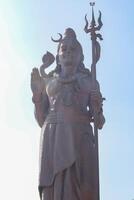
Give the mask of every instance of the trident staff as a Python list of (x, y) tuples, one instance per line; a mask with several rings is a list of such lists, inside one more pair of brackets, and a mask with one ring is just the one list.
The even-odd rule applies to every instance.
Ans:
[[(97, 39), (102, 40), (103, 40), (102, 35), (98, 33), (96, 33), (97, 30), (98, 32), (101, 28), (103, 24), (101, 20), (101, 12), (99, 11), (98, 25), (96, 25), (96, 23), (94, 15), (94, 8), (95, 2), (90, 2), (90, 6), (92, 7), (92, 20), (89, 28), (88, 29), (89, 24), (87, 19), (87, 15), (85, 15), (85, 18), (86, 24), (84, 29), (86, 33), (90, 33), (91, 37), (92, 45), (92, 63), (91, 68), (92, 82), (93, 90), (97, 89), (96, 88), (96, 65), (100, 58), (100, 52), (101, 50), (99, 42), (98, 43)], [(97, 170), (96, 179), (96, 200), (98, 200), (100, 199), (99, 184), (99, 159), (98, 142), (98, 136), (97, 121), (97, 112), (94, 106), (94, 133), (95, 141), (96, 159), (96, 166)], [(102, 98), (102, 102), (104, 99), (105, 98)]]

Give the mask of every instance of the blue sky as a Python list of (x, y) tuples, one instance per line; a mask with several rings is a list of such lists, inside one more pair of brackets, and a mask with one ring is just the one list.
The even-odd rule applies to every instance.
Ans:
[[(56, 55), (56, 44), (51, 41), (51, 36), (56, 37), (58, 32), (63, 33), (66, 27), (72, 27), (76, 31), (78, 39), (83, 47), (85, 58), (85, 65), (90, 68), (91, 62), (91, 44), (90, 37), (84, 33), (83, 29), (85, 25), (84, 16), (87, 12), (89, 19), (91, 15), (89, 1), (85, 0), (46, 0), (30, 1), (6, 0), (0, 3), (0, 67), (1, 71), (0, 86), (1, 91), (0, 106), (0, 129), (1, 127), (0, 153), (1, 157), (0, 184), (1, 191), (0, 196), (3, 200), (12, 199), (17, 200), (19, 195), (19, 200), (30, 199), (39, 199), (37, 190), (38, 180), (38, 156), (40, 129), (36, 123), (33, 114), (34, 109), (31, 101), (30, 80), (30, 74), (33, 67), (40, 67), (42, 55), (48, 50)], [(133, 107), (134, 101), (134, 83), (133, 79), (134, 69), (134, 61), (133, 57), (134, 47), (134, 2), (131, 0), (126, 1), (120, 0), (117, 1), (113, 0), (96, 0), (95, 15), (98, 16), (98, 9), (102, 11), (102, 17), (104, 25), (101, 31), (104, 39), (101, 43), (102, 49), (101, 59), (97, 65), (97, 77), (100, 84), (103, 95), (106, 99), (104, 103), (104, 111), (106, 119), (106, 124), (100, 134), (99, 138), (100, 146), (100, 172), (101, 194), (101, 199), (118, 200), (132, 200), (134, 197), (134, 158), (133, 154), (134, 136), (133, 132), (134, 116), (134, 111)]]

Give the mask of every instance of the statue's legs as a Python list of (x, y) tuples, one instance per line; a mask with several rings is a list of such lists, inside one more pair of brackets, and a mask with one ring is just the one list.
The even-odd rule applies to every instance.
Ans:
[(95, 181), (96, 176), (95, 159), (95, 152), (93, 140), (92, 135), (92, 130), (90, 126), (85, 126), (85, 123), (80, 126), (74, 127), (73, 131), (74, 133), (74, 140), (76, 148), (76, 159), (74, 163), (69, 167), (55, 175), (54, 179), (53, 184), (48, 187), (43, 187), (42, 198), (42, 200), (95, 200), (94, 196), (96, 192), (95, 191), (96, 186)]
[(44, 187), (42, 195), (42, 200), (80, 200), (80, 188), (76, 177), (75, 166), (76, 165), (71, 165), (73, 166), (56, 175), (53, 185), (49, 187)]
[(71, 167), (56, 175), (53, 185), (46, 187), (44, 187), (42, 194), (42, 200), (94, 200), (94, 195), (93, 191), (90, 191), (88, 185), (80, 185), (78, 178), (79, 176), (77, 173), (76, 168), (74, 163)]

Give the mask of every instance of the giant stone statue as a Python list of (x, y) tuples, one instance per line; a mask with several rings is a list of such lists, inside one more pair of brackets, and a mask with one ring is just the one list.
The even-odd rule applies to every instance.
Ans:
[(41, 200), (96, 200), (96, 154), (95, 137), (93, 133), (92, 123), (94, 122), (94, 109), (95, 107), (96, 116), (95, 120), (97, 129), (102, 129), (105, 119), (103, 115), (102, 102), (102, 96), (100, 90), (99, 84), (96, 80), (93, 87), (92, 80), (92, 74), (84, 65), (83, 61), (84, 61), (83, 51), (81, 45), (77, 39), (74, 29), (68, 28), (65, 31), (64, 36), (60, 35), (60, 39), (54, 41), (59, 43), (58, 45), (56, 59), (56, 68), (47, 75), (44, 70), (54, 62), (54, 56), (48, 52), (42, 58), (43, 63), (39, 71), (38, 68), (33, 68), (31, 75), (31, 87), (33, 95), (32, 100), (35, 106), (35, 117), (41, 129), (40, 150), (39, 188)]

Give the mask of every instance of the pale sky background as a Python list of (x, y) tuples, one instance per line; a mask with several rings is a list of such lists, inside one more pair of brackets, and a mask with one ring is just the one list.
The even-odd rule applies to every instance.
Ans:
[[(1, 74), (0, 79), (0, 171), (0, 199), (5, 200), (13, 199), (14, 200), (39, 200), (38, 189), (37, 191), (38, 181), (38, 158), (40, 130), (34, 118), (33, 112), (34, 108), (31, 101), (30, 80), (30, 74), (33, 67), (40, 67), (42, 55), (48, 50), (56, 55), (56, 44), (51, 41), (50, 36), (57, 37), (58, 32), (63, 33), (66, 27), (70, 27), (74, 28), (77, 34), (78, 39), (83, 47), (85, 58), (85, 65), (90, 68), (91, 60), (91, 43), (90, 38), (83, 30), (85, 25), (84, 16), (87, 12), (90, 19), (91, 14), (89, 0), (4, 0), (0, 2), (0, 70)], [(102, 11), (102, 17), (104, 25), (101, 32), (102, 32), (104, 40), (101, 44), (102, 48), (102, 52), (101, 59), (97, 66), (97, 76), (100, 83), (103, 96), (107, 99), (104, 103), (104, 112), (106, 119), (106, 124), (100, 134), (99, 138), (100, 150), (100, 172), (101, 194), (101, 200), (130, 200), (134, 199), (134, 124), (134, 27), (134, 0), (96, 0), (95, 16), (98, 16), (98, 9)]]

